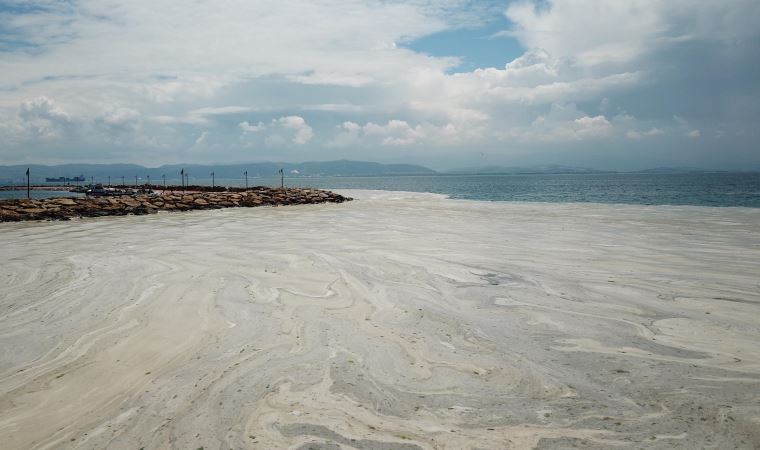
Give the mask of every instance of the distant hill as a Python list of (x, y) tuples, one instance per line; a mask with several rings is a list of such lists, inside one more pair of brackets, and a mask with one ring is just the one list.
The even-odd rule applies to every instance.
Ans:
[(448, 171), (447, 174), (469, 175), (486, 174), (566, 174), (599, 173), (605, 173), (605, 171), (590, 168), (556, 165), (535, 165), (533, 166), (493, 166), (469, 167)]
[(143, 181), (148, 175), (157, 183), (165, 173), (168, 179), (179, 179), (181, 169), (185, 169), (191, 179), (196, 178), (210, 179), (210, 174), (213, 170), (217, 179), (234, 178), (242, 178), (244, 172), (248, 171), (249, 177), (276, 177), (280, 168), (285, 171), (287, 177), (352, 176), (412, 175), (437, 174), (434, 170), (422, 166), (405, 164), (383, 164), (372, 162), (340, 160), (336, 161), (316, 161), (300, 163), (287, 163), (265, 162), (260, 163), (215, 165), (181, 164), (164, 165), (155, 169), (133, 164), (70, 164), (49, 166), (45, 165), (26, 165), (0, 166), (0, 183), (14, 183), (25, 181), (25, 170), (30, 168), (32, 182), (38, 183), (43, 182), (48, 177), (72, 177), (82, 175), (88, 180), (92, 177), (101, 182), (110, 177), (114, 183), (119, 182), (123, 175), (127, 183), (133, 182), (136, 175)]
[(724, 170), (712, 170), (694, 167), (657, 167), (659, 168), (654, 168), (637, 171), (636, 173), (649, 174), (676, 174), (699, 173), (718, 173), (729, 172)]

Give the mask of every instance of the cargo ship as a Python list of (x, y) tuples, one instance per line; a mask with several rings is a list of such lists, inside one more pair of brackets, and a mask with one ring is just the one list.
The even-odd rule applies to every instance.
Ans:
[(64, 177), (49, 177), (45, 178), (46, 182), (55, 182), (59, 183), (74, 182), (84, 182), (85, 180), (84, 175), (79, 175), (81, 176), (76, 176), (72, 178)]

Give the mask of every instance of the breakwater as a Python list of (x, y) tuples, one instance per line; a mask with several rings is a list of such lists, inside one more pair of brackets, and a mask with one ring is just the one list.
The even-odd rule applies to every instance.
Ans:
[(186, 192), (167, 190), (160, 193), (98, 197), (74, 198), (54, 198), (38, 200), (17, 199), (0, 201), (0, 222), (11, 222), (33, 220), (66, 220), (79, 217), (91, 217), (152, 214), (161, 211), (181, 211), (238, 207), (276, 206), (287, 205), (329, 203), (341, 203), (352, 199), (329, 191), (312, 189), (256, 187), (248, 190), (206, 190), (202, 192)]

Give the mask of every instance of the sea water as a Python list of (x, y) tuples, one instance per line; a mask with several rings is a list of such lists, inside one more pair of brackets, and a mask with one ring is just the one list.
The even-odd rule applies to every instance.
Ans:
[[(452, 198), (494, 201), (627, 203), (625, 204), (725, 206), (760, 207), (760, 174), (732, 173), (699, 173), (695, 174), (593, 174), (479, 175), (457, 176), (453, 175), (366, 177), (285, 178), (285, 186), (305, 186), (329, 189), (371, 189), (437, 193), (446, 195)], [(249, 179), (249, 185), (259, 184), (271, 186), (279, 185), (280, 178)], [(228, 185), (241, 185), (241, 180), (226, 180)]]
[[(753, 173), (631, 174), (606, 173), (602, 174), (541, 174), (519, 175), (444, 175), (353, 177), (316, 177), (284, 178), (285, 185), (292, 187), (311, 187), (323, 189), (364, 189), (437, 193), (446, 195), (452, 198), (494, 201), (561, 202), (580, 202), (667, 205), (728, 206), (760, 207), (760, 174)], [(255, 178), (250, 177), (248, 186), (280, 186), (280, 177)], [(235, 179), (216, 179), (216, 185), (240, 187), (246, 185), (243, 176)], [(32, 191), (33, 198), (74, 195), (67, 192), (45, 191)], [(0, 198), (25, 198), (25, 191), (0, 191)], [(211, 179), (190, 179), (190, 184), (211, 185)], [(181, 184), (178, 180), (166, 180), (170, 184)]]
[[(39, 199), (59, 197), (77, 197), (84, 196), (84, 194), (78, 193), (72, 193), (67, 191), (45, 190), (30, 190), (30, 197), (33, 199)], [(5, 199), (23, 199), (27, 198), (27, 193), (26, 189), (19, 190), (5, 191), (0, 190), (0, 200)]]

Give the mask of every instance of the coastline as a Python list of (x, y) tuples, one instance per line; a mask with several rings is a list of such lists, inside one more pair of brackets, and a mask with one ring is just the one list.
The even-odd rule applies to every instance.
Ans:
[(757, 274), (760, 270), (760, 210), (754, 208), (507, 202), (454, 201), (438, 194), (340, 190), (357, 201), (329, 208), (309, 204), (298, 208), (238, 208), (66, 223), (1, 224), (0, 240), (9, 260), (0, 269), (0, 307), (7, 313), (0, 321), (0, 439), (12, 448), (300, 448), (342, 445), (369, 448), (563, 448), (574, 444), (587, 448), (687, 448), (705, 445), (752, 449), (759, 441), (760, 412), (755, 393), (760, 379)]

